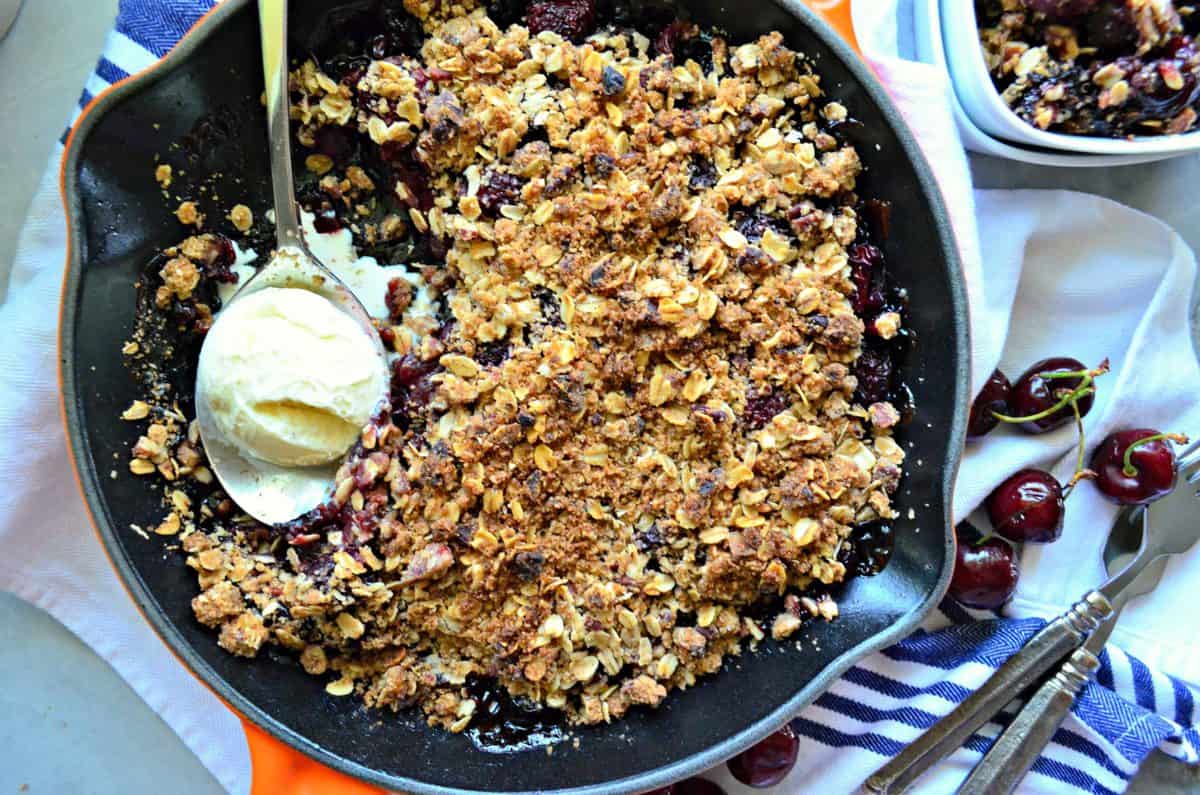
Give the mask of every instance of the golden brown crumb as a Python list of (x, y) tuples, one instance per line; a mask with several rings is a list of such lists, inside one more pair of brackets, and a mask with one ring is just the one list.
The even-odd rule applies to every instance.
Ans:
[(328, 668), (327, 656), (323, 648), (320, 646), (309, 644), (304, 649), (300, 656), (300, 662), (305, 671), (310, 674), (316, 676), (324, 674)]
[(157, 166), (155, 173), (155, 179), (163, 190), (168, 189), (172, 182), (172, 167), (168, 164), (161, 164)]
[(161, 523), (154, 528), (154, 532), (159, 535), (174, 535), (179, 532), (181, 525), (181, 521), (177, 513), (169, 513)]
[(229, 212), (229, 219), (238, 231), (244, 233), (249, 231), (253, 224), (253, 214), (249, 207), (243, 204), (237, 204)]
[(150, 412), (150, 406), (146, 402), (139, 400), (134, 400), (127, 410), (121, 414), (121, 419), (128, 421), (134, 421), (146, 418)]
[(247, 657), (254, 657), (263, 643), (269, 636), (261, 618), (251, 612), (243, 612), (234, 619), (223, 624), (219, 633), (218, 642), (220, 646), (235, 655)]
[(374, 183), (362, 168), (358, 166), (351, 166), (346, 170), (347, 177), (353, 187), (359, 190), (371, 192), (375, 187)]
[(203, 226), (204, 216), (193, 201), (182, 201), (175, 212), (176, 217), (184, 226), (194, 226), (198, 228)]
[(329, 172), (333, 166), (333, 162), (331, 158), (322, 154), (311, 154), (306, 157), (305, 162), (306, 168), (310, 171), (319, 175), (323, 175)]
[(232, 583), (224, 581), (216, 584), (193, 599), (192, 604), (193, 611), (199, 621), (207, 626), (215, 627), (221, 625), (225, 620), (236, 616), (246, 610), (241, 591)]
[(173, 258), (167, 262), (161, 270), (160, 275), (163, 280), (162, 292), (158, 303), (160, 307), (165, 307), (170, 298), (185, 300), (191, 296), (192, 292), (200, 282), (200, 271), (190, 259), (181, 256)]

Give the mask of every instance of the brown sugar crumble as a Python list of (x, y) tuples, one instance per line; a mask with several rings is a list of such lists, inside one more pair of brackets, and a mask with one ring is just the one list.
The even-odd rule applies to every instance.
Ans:
[[(123, 417), (146, 425), (128, 466), (134, 474), (165, 478), (168, 514), (153, 532), (176, 536), (200, 584), (193, 611), (230, 653), (252, 657), (268, 644), (292, 651), (333, 697), (356, 694), (372, 707), (420, 707), (433, 725), (462, 732), (479, 706), (465, 687), (471, 678), (490, 678), (511, 695), (563, 711), (570, 722), (592, 724), (620, 719), (632, 706), (652, 707), (766, 637), (788, 638), (808, 620), (836, 618), (837, 603), (821, 589), (848, 576), (838, 553), (856, 524), (890, 518), (904, 453), (890, 435), (900, 416), (875, 375), (869, 385), (856, 368), (871, 335), (901, 333), (901, 310), (891, 309), (879, 331), (864, 322), (868, 285), (854, 276), (865, 245), (854, 189), (861, 167), (857, 152), (828, 131), (848, 113), (822, 93), (819, 75), (775, 33), (735, 46), (714, 35), (704, 65), (627, 30), (575, 37), (515, 24), (502, 29), (479, 8), (407, 2), (426, 32), (420, 50), (375, 58), (347, 77), (307, 60), (292, 75), (293, 118), (324, 204), (316, 228), (350, 226), (361, 243), (414, 240), (410, 261), (441, 308), (437, 318), (412, 314), (413, 286), (394, 281), (379, 334), (394, 353), (391, 411), (369, 425), (340, 468), (329, 503), (285, 526), (267, 527), (248, 519), (214, 484), (197, 430), (163, 390), (129, 406)], [(154, 309), (186, 320), (188, 333), (202, 334), (217, 308), (210, 286), (227, 277), (230, 255), (217, 234), (188, 237), (148, 273)], [(362, 135), (390, 165), (391, 179), (322, 151), (344, 135)], [(765, 622), (748, 608), (776, 598), (784, 606)]]

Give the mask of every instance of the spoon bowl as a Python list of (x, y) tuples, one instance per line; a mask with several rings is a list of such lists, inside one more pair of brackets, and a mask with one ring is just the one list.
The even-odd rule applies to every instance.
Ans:
[[(287, 89), (287, 0), (258, 0), (262, 46), (277, 246), (269, 261), (230, 298), (228, 305), (266, 288), (299, 288), (319, 295), (352, 318), (371, 342), (386, 377), (387, 355), (368, 313), (354, 293), (312, 253), (305, 242), (293, 188)], [(246, 513), (265, 524), (281, 524), (314, 509), (330, 495), (340, 461), (305, 467), (284, 467), (244, 453), (218, 428), (202, 379), (197, 379), (195, 398), (197, 421), (212, 471), (232, 500)], [(211, 333), (221, 324), (224, 311), (216, 315)], [(374, 407), (377, 411), (387, 398), (385, 390)]]

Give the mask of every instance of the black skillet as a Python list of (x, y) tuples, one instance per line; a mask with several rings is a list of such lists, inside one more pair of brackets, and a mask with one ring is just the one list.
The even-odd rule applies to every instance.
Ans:
[[(423, 793), (559, 791), (577, 793), (638, 793), (702, 771), (742, 750), (797, 714), (856, 660), (912, 631), (945, 591), (953, 558), (950, 498), (962, 443), (968, 393), (966, 300), (948, 217), (928, 166), (892, 102), (851, 49), (796, 0), (755, 0), (727, 9), (720, 0), (681, 0), (692, 20), (725, 29), (736, 42), (777, 28), (792, 47), (813, 56), (827, 88), (862, 124), (848, 131), (867, 167), (859, 193), (891, 202), (893, 223), (885, 248), (890, 272), (911, 296), (907, 323), (920, 341), (902, 369), (916, 401), (915, 418), (897, 437), (908, 452), (891, 563), (877, 576), (852, 579), (838, 597), (842, 613), (834, 623), (811, 622), (804, 631), (802, 652), (793, 641), (739, 657), (728, 670), (672, 696), (656, 711), (636, 711), (615, 725), (577, 730), (579, 743), (507, 753), (484, 753), (467, 738), (428, 728), (418, 715), (371, 712), (351, 698), (329, 698), (321, 683), (284, 657), (240, 660), (217, 648), (215, 634), (195, 622), (189, 604), (196, 591), (194, 576), (158, 539), (147, 541), (128, 528), (160, 519), (160, 495), (132, 476), (108, 477), (115, 456), (124, 461), (138, 431), (118, 415), (139, 394), (118, 350), (133, 328), (136, 277), (153, 254), (181, 238), (181, 229), (151, 177), (156, 154), (217, 178), (213, 184), (224, 207), (240, 199), (261, 212), (269, 193), (256, 16), (251, 0), (227, 0), (198, 24), (159, 66), (103, 95), (79, 122), (64, 157), (63, 184), (70, 238), (61, 325), (61, 374), (68, 434), (86, 501), (114, 566), (146, 617), (184, 663), (247, 721), (256, 762), (255, 793), (296, 791), (297, 781), (272, 781), (288, 769), (268, 735), (341, 772), (392, 789)], [(293, 1), (294, 29), (342, 2)], [(312, 793), (338, 790), (321, 774), (311, 779)], [(293, 38), (301, 42), (311, 31), (293, 29)], [(821, 1), (845, 9), (845, 0)]]

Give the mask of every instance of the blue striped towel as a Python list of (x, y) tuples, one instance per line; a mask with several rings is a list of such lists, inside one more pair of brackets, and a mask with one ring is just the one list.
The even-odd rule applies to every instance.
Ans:
[[(982, 611), (966, 611), (948, 598), (919, 631), (899, 644), (858, 663), (792, 723), (804, 740), (801, 760), (819, 758), (826, 748), (845, 749), (805, 771), (805, 779), (820, 778), (829, 792), (852, 792), (862, 779), (966, 697), (1046, 623), (1039, 618), (1005, 619)], [(1021, 792), (1061, 792), (1070, 787), (1092, 793), (1123, 792), (1141, 761), (1155, 748), (1187, 763), (1200, 763), (1200, 735), (1195, 724), (1195, 694), (1183, 683), (1153, 671), (1111, 645), (1102, 654), (1098, 681), (1087, 686), (1069, 717), (1035, 765)], [(1013, 715), (1015, 706), (973, 736), (963, 748), (921, 782), (921, 792), (952, 792)]]
[[(969, 612), (947, 600), (919, 631), (898, 645), (862, 660), (791, 724), (803, 740), (797, 769), (777, 790), (781, 792), (822, 791), (837, 793), (854, 791), (873, 770), (962, 700), (1041, 627), (1042, 619), (1004, 619), (993, 614)], [(1153, 671), (1136, 659), (1111, 646), (1104, 652), (1097, 682), (1089, 685), (1022, 787), (1022, 792), (1062, 792), (1072, 789), (1093, 793), (1123, 792), (1141, 761), (1155, 748), (1189, 764), (1200, 763), (1200, 734), (1197, 730), (1193, 692), (1181, 682)], [(166, 53), (194, 22), (216, 3), (206, 0), (122, 0), (114, 29), (96, 69), (87, 82), (80, 100), (80, 109), (107, 86), (149, 65)], [(920, 783), (921, 792), (951, 792), (1012, 716), (1005, 712)], [(730, 792), (748, 792), (719, 769), (709, 774)], [(229, 738), (206, 738), (206, 745), (217, 745)]]

